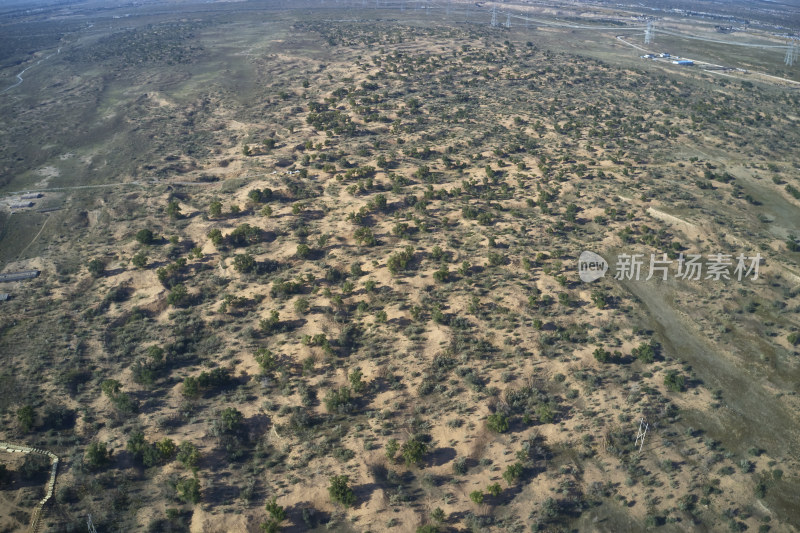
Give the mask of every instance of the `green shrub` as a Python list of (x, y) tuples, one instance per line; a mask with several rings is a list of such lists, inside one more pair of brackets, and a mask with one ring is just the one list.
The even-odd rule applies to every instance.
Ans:
[(656, 353), (655, 352), (655, 346), (651, 343), (641, 343), (638, 348), (632, 349), (632, 355), (644, 363), (651, 363), (654, 361)]
[(685, 380), (684, 376), (679, 374), (673, 370), (669, 370), (665, 376), (664, 380), (664, 384), (670, 391), (677, 392), (682, 392), (685, 388)]
[(401, 449), (401, 454), (407, 466), (421, 463), (424, 456), (427, 452), (427, 444), (423, 442), (416, 436), (404, 443)]
[(17, 410), (17, 420), (20, 426), (20, 428), (24, 433), (30, 432), (34, 425), (36, 417), (35, 411), (33, 407), (28, 405), (22, 407)]
[(329, 495), (332, 501), (336, 503), (339, 503), (346, 507), (352, 506), (355, 502), (355, 493), (349, 485), (349, 477), (346, 475), (339, 475), (330, 477), (330, 484), (328, 488)]
[(236, 271), (244, 273), (248, 273), (253, 271), (256, 267), (256, 262), (254, 258), (248, 253), (243, 254), (235, 254), (233, 261), (233, 266)]
[(189, 442), (183, 442), (177, 449), (176, 458), (185, 468), (195, 468), (200, 459), (200, 455), (199, 451), (195, 445)]
[(188, 478), (181, 480), (176, 484), (176, 488), (179, 499), (187, 503), (198, 504), (201, 499), (201, 494), (199, 481), (196, 476), (192, 478)]
[(601, 348), (598, 348), (593, 351), (594, 358), (598, 361), (602, 363), (606, 363), (610, 360), (611, 354), (607, 351)]
[(397, 452), (399, 448), (399, 444), (397, 440), (393, 438), (389, 440), (385, 446), (385, 454), (387, 458), (391, 461), (393, 461)]
[(136, 267), (141, 269), (146, 267), (148, 260), (147, 255), (143, 252), (139, 252), (133, 256), (132, 260), (132, 264)]
[(508, 430), (510, 426), (508, 417), (501, 413), (494, 413), (489, 415), (487, 422), (487, 427), (492, 431), (496, 433), (504, 433)]
[(413, 249), (411, 246), (407, 246), (403, 251), (392, 254), (387, 261), (387, 267), (392, 275), (396, 275), (407, 268), (413, 257)]
[(510, 485), (519, 479), (520, 479), (524, 470), (522, 463), (516, 461), (516, 463), (509, 465), (506, 469), (503, 474), (503, 479)]
[(96, 441), (91, 443), (87, 448), (84, 459), (86, 465), (92, 470), (97, 470), (107, 465), (110, 461), (111, 453), (107, 450), (106, 443)]
[(328, 412), (333, 413), (346, 413), (351, 411), (353, 407), (351, 400), (351, 393), (350, 388), (346, 386), (343, 386), (337, 389), (332, 389), (328, 391), (323, 401)]
[(87, 268), (91, 275), (96, 278), (102, 277), (105, 272), (105, 262), (98, 258), (90, 260), (87, 264)]
[(155, 239), (154, 233), (149, 229), (140, 229), (135, 235), (135, 239), (140, 243), (145, 245), (149, 245), (153, 243)]

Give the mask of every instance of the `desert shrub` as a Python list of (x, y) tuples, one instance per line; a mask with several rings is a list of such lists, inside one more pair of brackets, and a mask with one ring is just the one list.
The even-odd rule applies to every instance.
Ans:
[(468, 467), (467, 458), (465, 457), (459, 457), (454, 460), (453, 465), (453, 473), (457, 475), (465, 475), (467, 471)]
[(19, 476), (24, 480), (39, 484), (44, 482), (47, 478), (50, 470), (50, 461), (46, 456), (35, 453), (27, 453), (25, 457), (23, 464), (19, 467), (18, 472)]
[(324, 399), (323, 402), (328, 412), (342, 414), (351, 412), (354, 406), (353, 406), (351, 398), (351, 389), (345, 385), (337, 389), (333, 389), (329, 390)]
[(200, 483), (196, 476), (191, 478), (186, 478), (181, 480), (176, 483), (176, 489), (178, 494), (178, 498), (186, 503), (196, 504), (200, 502), (201, 498)]
[(252, 255), (246, 253), (244, 254), (235, 254), (233, 261), (233, 266), (236, 271), (244, 273), (248, 273), (253, 271), (256, 267), (256, 262)]
[(388, 440), (385, 446), (385, 454), (387, 458), (391, 461), (393, 461), (397, 452), (399, 448), (399, 444), (397, 440), (393, 438)]
[(387, 266), (391, 274), (396, 275), (402, 271), (407, 269), (409, 264), (413, 257), (413, 249), (411, 246), (407, 246), (403, 251), (391, 254), (387, 262)]
[(279, 315), (276, 310), (272, 310), (269, 317), (261, 320), (259, 324), (261, 330), (265, 335), (269, 335), (275, 332), (279, 329), (280, 323)]
[(500, 413), (494, 413), (489, 415), (487, 422), (487, 427), (492, 431), (496, 433), (505, 433), (509, 428), (509, 421), (508, 417), (504, 414)]
[(153, 243), (155, 239), (154, 233), (149, 229), (140, 229), (135, 235), (135, 239), (140, 243), (145, 245), (149, 245)]
[(599, 362), (606, 363), (610, 360), (611, 354), (607, 351), (602, 348), (596, 348), (593, 353), (594, 358)]
[(90, 470), (97, 470), (107, 465), (110, 461), (111, 453), (107, 450), (106, 443), (95, 441), (88, 446), (84, 457), (84, 463)]
[(201, 457), (199, 451), (195, 445), (189, 442), (183, 442), (178, 447), (176, 453), (176, 458), (185, 468), (195, 468)]
[(141, 269), (146, 267), (148, 262), (148, 255), (143, 252), (139, 252), (133, 256), (131, 261), (134, 266)]
[(181, 283), (177, 283), (179, 284), (174, 285), (168, 294), (166, 299), (168, 304), (177, 307), (179, 307), (186, 303), (188, 295), (188, 291), (185, 285)]
[(656, 351), (655, 346), (651, 343), (641, 343), (639, 347), (632, 349), (632, 355), (644, 363), (651, 363), (655, 360)]
[(238, 247), (244, 247), (259, 242), (262, 233), (260, 229), (245, 223), (243, 223), (235, 228), (227, 237), (227, 239), (231, 246)]
[(402, 445), (401, 454), (407, 466), (421, 463), (424, 456), (427, 452), (427, 444), (422, 441), (418, 437), (414, 436)]
[(330, 484), (328, 488), (329, 495), (332, 501), (336, 503), (339, 503), (346, 507), (352, 506), (355, 502), (355, 493), (349, 485), (349, 476), (345, 475), (339, 475), (330, 477)]
[(105, 265), (104, 261), (98, 258), (90, 260), (87, 264), (87, 268), (89, 272), (93, 277), (97, 278), (102, 277), (105, 272)]
[(23, 432), (30, 432), (34, 425), (36, 419), (36, 415), (35, 411), (33, 407), (29, 405), (25, 405), (17, 410), (17, 421), (20, 427)]
[(215, 228), (209, 231), (208, 236), (212, 243), (213, 244), (218, 247), (223, 243), (224, 238), (220, 230)]
[(675, 370), (671, 370), (667, 372), (664, 378), (664, 384), (670, 391), (677, 392), (682, 392), (685, 388), (685, 380), (684, 376), (679, 374)]
[(76, 415), (75, 411), (58, 402), (54, 404), (49, 404), (45, 407), (43, 415), (42, 426), (43, 430), (62, 430), (74, 427), (76, 420)]

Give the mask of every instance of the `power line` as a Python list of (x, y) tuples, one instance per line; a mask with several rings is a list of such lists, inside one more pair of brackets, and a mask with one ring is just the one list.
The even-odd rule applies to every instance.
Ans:
[(644, 43), (646, 44), (650, 44), (652, 40), (653, 36), (653, 23), (649, 20), (646, 29)]
[(789, 46), (788, 44), (785, 57), (785, 64), (788, 66), (793, 66), (794, 63), (798, 61), (798, 55), (800, 54), (800, 50), (797, 45), (797, 41), (793, 41)]
[(497, 9), (496, 5), (494, 5), (492, 11), (492, 16), (490, 24), (493, 28), (498, 26), (497, 15)]

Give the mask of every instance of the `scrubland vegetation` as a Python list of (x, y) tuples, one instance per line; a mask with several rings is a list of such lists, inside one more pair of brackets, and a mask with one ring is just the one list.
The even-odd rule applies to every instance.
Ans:
[[(59, 231), (37, 256), (14, 261), (43, 269), (41, 277), (17, 287), (26, 292), (3, 304), (0, 323), (2, 439), (48, 448), (64, 458), (55, 500), (44, 518), (44, 531), (80, 531), (89, 512), (101, 531), (344, 530), (366, 531), (531, 530), (789, 531), (800, 526), (797, 501), (798, 253), (798, 93), (715, 78), (680, 74), (559, 51), (532, 32), (459, 24), (432, 27), (407, 22), (304, 20), (289, 14), (282, 33), (242, 20), (155, 23), (100, 39), (96, 46), (65, 52), (70, 69), (92, 64), (114, 66), (136, 94), (105, 105), (136, 123), (126, 139), (142, 149), (118, 181), (146, 181), (146, 186), (64, 194), (65, 211), (51, 215)], [(609, 276), (588, 286), (577, 278), (577, 256), (585, 249), (604, 254), (759, 253), (766, 258), (760, 280), (626, 283)], [(0, 499), (9, 517), (0, 527), (22, 527), (37, 499), (39, 466), (0, 457)], [(231, 75), (200, 86), (187, 80), (227, 57)], [(237, 53), (215, 51), (221, 34), (233, 29), (242, 42), (223, 41)], [(642, 418), (650, 425), (643, 448), (633, 443)]]

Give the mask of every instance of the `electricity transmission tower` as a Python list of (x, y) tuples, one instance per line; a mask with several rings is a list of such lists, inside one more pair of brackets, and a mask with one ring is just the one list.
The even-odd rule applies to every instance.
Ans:
[(794, 63), (798, 61), (798, 57), (800, 54), (800, 50), (797, 45), (797, 41), (793, 41), (787, 48), (785, 59), (785, 64), (788, 66), (793, 66)]
[(510, 28), (511, 26), (511, 17), (510, 13), (507, 13), (507, 17), (505, 25), (506, 28)]
[(90, 515), (89, 513), (87, 520), (87, 525), (89, 533), (98, 533), (92, 521), (91, 513)]
[(491, 22), (490, 24), (493, 28), (498, 26), (497, 17), (497, 9), (496, 5), (494, 6), (493, 6)]
[(639, 429), (637, 434), (634, 446), (639, 446), (639, 450), (641, 451), (643, 446), (646, 434), (650, 425), (645, 422), (644, 418), (640, 418), (640, 424)]
[(649, 20), (646, 29), (644, 43), (646, 44), (650, 44), (652, 40), (653, 36), (653, 23)]

